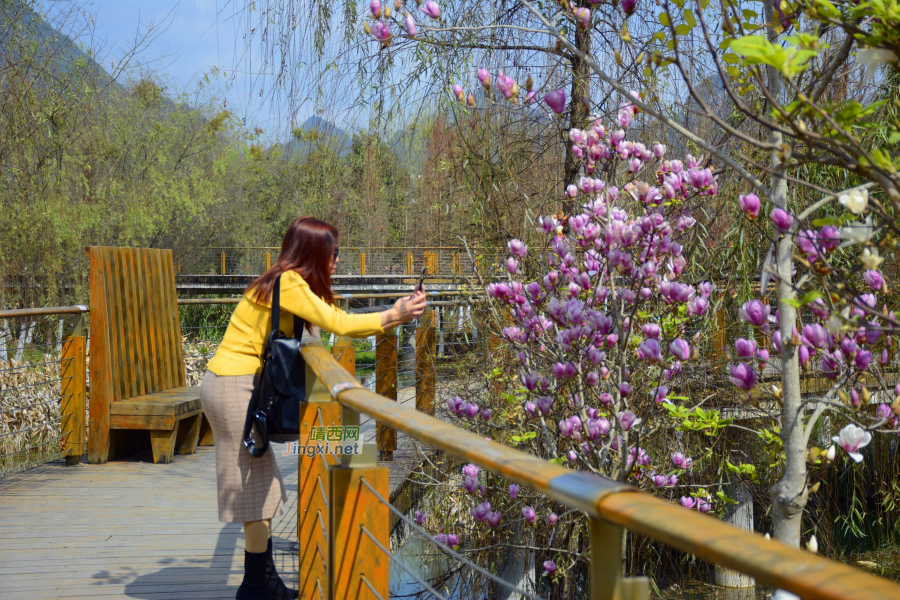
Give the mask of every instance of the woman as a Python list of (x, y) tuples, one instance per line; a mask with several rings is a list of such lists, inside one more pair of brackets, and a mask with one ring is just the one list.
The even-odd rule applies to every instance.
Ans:
[(349, 315), (335, 307), (330, 278), (337, 271), (339, 234), (335, 227), (311, 217), (295, 219), (286, 232), (278, 259), (273, 266), (249, 286), (233, 314), (221, 344), (209, 365), (201, 386), (201, 405), (210, 422), (215, 438), (219, 521), (243, 522), (245, 537), (245, 576), (236, 596), (237, 600), (264, 600), (298, 598), (298, 591), (287, 589), (274, 569), (270, 527), (272, 518), (282, 514), (282, 505), (287, 499), (284, 484), (271, 449), (259, 458), (252, 458), (243, 445), (241, 440), (248, 406), (271, 328), (271, 296), (276, 279), (280, 274), (280, 329), (287, 336), (295, 335), (293, 314), (301, 317), (309, 325), (303, 335), (311, 335), (319, 327), (339, 335), (364, 337), (376, 334), (421, 316), (425, 308), (425, 293), (420, 291), (413, 296), (399, 299), (392, 308), (380, 313)]

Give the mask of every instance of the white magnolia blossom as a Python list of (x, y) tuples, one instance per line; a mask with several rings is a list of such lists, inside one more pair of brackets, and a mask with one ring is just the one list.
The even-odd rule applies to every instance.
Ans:
[(836, 456), (836, 449), (834, 445), (830, 445), (826, 452), (826, 458), (829, 462), (834, 461), (834, 460)]
[(824, 326), (825, 328), (830, 334), (835, 335), (841, 331), (843, 327), (843, 320), (839, 317), (833, 314), (832, 313), (827, 320)]
[(865, 244), (870, 240), (874, 233), (874, 228), (872, 224), (871, 216), (868, 216), (864, 224), (860, 224), (848, 225), (840, 230), (841, 239), (846, 240), (844, 245), (861, 244)]
[(860, 262), (866, 270), (873, 269), (878, 269), (880, 264), (885, 260), (880, 255), (877, 248), (865, 248), (859, 257)]
[(854, 214), (857, 215), (861, 214), (866, 210), (868, 202), (868, 189), (853, 189), (844, 194), (840, 194), (838, 198), (839, 202)]
[(898, 59), (897, 55), (891, 50), (880, 48), (860, 48), (857, 53), (857, 62), (865, 67), (865, 79), (873, 79), (879, 65), (883, 63), (896, 63)]
[(815, 535), (812, 535), (807, 543), (807, 547), (810, 552), (814, 554), (818, 553), (818, 543)]
[(835, 443), (844, 449), (855, 462), (861, 462), (863, 458), (862, 454), (856, 452), (870, 443), (872, 439), (872, 434), (860, 427), (854, 424), (849, 424), (840, 430), (838, 436), (833, 436), (832, 439)]

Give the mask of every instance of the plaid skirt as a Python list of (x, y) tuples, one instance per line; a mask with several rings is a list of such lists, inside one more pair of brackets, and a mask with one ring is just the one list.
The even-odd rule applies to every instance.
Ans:
[[(248, 407), (256, 375), (222, 376), (206, 371), (200, 388), (200, 402), (214, 432), (216, 459), (218, 517), (220, 522), (249, 522), (269, 519), (282, 514), (282, 505), (287, 502), (287, 495), (280, 470), (277, 465), (273, 446), (260, 458), (251, 457), (242, 443), (242, 436)], [(254, 426), (252, 434), (258, 441), (258, 435)]]

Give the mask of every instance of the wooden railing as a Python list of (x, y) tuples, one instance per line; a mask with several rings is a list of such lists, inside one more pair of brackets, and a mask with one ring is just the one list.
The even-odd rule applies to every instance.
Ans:
[[(705, 560), (754, 577), (758, 582), (799, 595), (804, 600), (900, 600), (900, 587), (893, 582), (734, 527), (611, 480), (559, 466), (450, 425), (425, 412), (409, 408), (360, 386), (352, 373), (352, 364), (345, 355), (338, 361), (323, 346), (312, 341), (301, 350), (307, 364), (308, 403), (304, 405), (302, 440), (310, 427), (333, 424), (354, 425), (362, 413), (435, 449), (476, 464), (519, 485), (524, 485), (567, 506), (584, 512), (590, 520), (590, 599), (595, 600), (644, 600), (650, 596), (647, 578), (624, 578), (621, 547), (624, 527)], [(364, 445), (361, 456), (345, 455), (338, 460), (301, 457), (298, 514), (300, 549), (300, 591), (305, 597), (344, 598), (374, 592), (387, 599), (389, 567), (383, 549), (389, 546), (388, 507), (380, 501), (387, 497), (387, 469), (377, 466), (375, 446)]]
[[(473, 275), (475, 266), (482, 268), (492, 265), (499, 268), (504, 255), (496, 249), (472, 249), (471, 256), (463, 247), (341, 247), (337, 275), (398, 276), (414, 276), (419, 274), (424, 266), (427, 276), (433, 278), (461, 278)], [(192, 275), (260, 275), (270, 267), (281, 249), (273, 247), (207, 247), (203, 248), (192, 248), (175, 257), (175, 275), (185, 276)]]
[[(453, 426), (434, 417), (434, 370), (428, 353), (434, 354), (433, 334), (425, 318), (417, 331), (417, 379), (416, 409), (399, 404), (395, 400), (362, 387), (353, 375), (355, 355), (348, 339), (339, 337), (329, 353), (319, 342), (308, 343), (302, 351), (307, 363), (308, 402), (303, 405), (301, 440), (314, 427), (359, 424), (363, 413), (379, 422), (377, 444), (362, 444), (362, 453), (328, 457), (300, 455), (298, 514), (301, 594), (334, 599), (368, 595), (372, 591), (387, 599), (390, 568), (383, 548), (389, 548), (390, 508), (383, 500), (389, 496), (387, 468), (378, 466), (378, 455), (394, 451), (388, 431), (399, 431), (435, 449), (465, 460), (582, 512), (590, 519), (591, 570), (591, 600), (629, 600), (649, 597), (648, 579), (623, 577), (621, 546), (624, 527), (707, 561), (754, 577), (758, 582), (797, 594), (804, 600), (900, 600), (900, 585), (808, 552), (791, 548), (641, 492), (627, 485), (556, 465)], [(63, 348), (64, 406), (61, 438), (66, 458), (74, 462), (83, 454), (85, 421), (85, 339), (77, 322), (65, 338)], [(0, 311), (0, 318), (72, 314), (78, 318), (88, 310), (87, 306)], [(385, 362), (381, 371), (386, 381), (396, 381), (396, 363)]]

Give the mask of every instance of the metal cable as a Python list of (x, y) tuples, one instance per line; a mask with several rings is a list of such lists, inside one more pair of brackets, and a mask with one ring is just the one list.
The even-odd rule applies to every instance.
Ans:
[(375, 597), (379, 600), (385, 600), (374, 588), (364, 575), (360, 575), (360, 578), (370, 590)]
[(397, 515), (402, 520), (409, 524), (415, 531), (429, 539), (442, 550), (460, 562), (474, 570), (483, 576), (531, 600), (545, 600), (541, 598), (519, 589), (512, 584), (492, 574), (455, 551), (434, 539), (434, 537), (418, 525), (389, 502), (388, 502), (368, 483), (363, 476), (360, 480), (378, 500), (387, 505), (389, 509)]
[(325, 524), (321, 514), (321, 511), (317, 511), (317, 516), (322, 529), (326, 544), (328, 541), (328, 536)]
[(56, 438), (48, 440), (42, 443), (18, 450), (13, 451), (2, 455), (0, 455), (0, 458), (4, 458), (12, 455), (24, 452), (38, 448), (49, 444), (54, 442), (58, 442), (61, 436), (57, 436)]
[(373, 536), (364, 525), (360, 525), (361, 531), (366, 534), (373, 543), (386, 554), (389, 559), (394, 561), (399, 566), (408, 574), (411, 576), (428, 591), (440, 600), (448, 600), (435, 590), (415, 573), (406, 565), (401, 561), (400, 561)]
[(322, 480), (321, 475), (317, 475), (317, 482), (323, 498), (326, 507), (328, 507), (328, 499), (324, 489), (324, 485), (322, 484)]
[(318, 578), (316, 581), (318, 591), (319, 591), (320, 600), (325, 600), (324, 597), (320, 580)]
[(0, 373), (16, 370), (26, 369), (31, 368), (35, 368), (48, 365), (60, 363), (65, 361), (69, 361), (74, 360), (71, 358), (67, 358), (65, 359), (61, 359), (39, 363), (33, 364), (29, 364), (17, 367), (12, 367), (4, 369), (0, 369)]
[(57, 379), (44, 381), (11, 388), (6, 388), (0, 389), (0, 394), (21, 389), (25, 389), (31, 387), (50, 384), (63, 381), (63, 380), (73, 378), (70, 376)]
[(27, 429), (19, 430), (4, 434), (0, 434), (0, 438), (16, 435), (39, 428), (61, 420), (63, 418), (72, 414), (71, 412), (56, 418), (49, 421), (45, 421), (39, 424), (34, 426)]
[(36, 408), (44, 405), (60, 401), (73, 395), (69, 394), (61, 397), (49, 400), (45, 402), (33, 405), (27, 406), (16, 407), (2, 411), (0, 411), (0, 414), (3, 414), (11, 412), (15, 412), (21, 410), (27, 410), (32, 408)]

